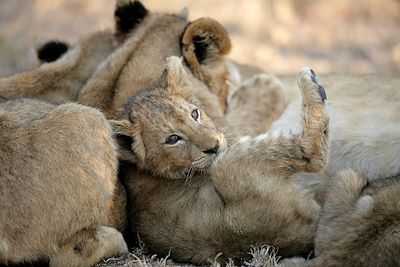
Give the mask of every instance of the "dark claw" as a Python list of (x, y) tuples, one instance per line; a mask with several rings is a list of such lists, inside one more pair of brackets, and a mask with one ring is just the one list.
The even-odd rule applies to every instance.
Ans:
[(318, 91), (320, 96), (323, 102), (324, 101), (328, 98), (326, 96), (325, 89), (320, 85), (318, 85)]
[(313, 77), (317, 76), (316, 75), (314, 71), (312, 70), (314, 69), (310, 69), (310, 71)]

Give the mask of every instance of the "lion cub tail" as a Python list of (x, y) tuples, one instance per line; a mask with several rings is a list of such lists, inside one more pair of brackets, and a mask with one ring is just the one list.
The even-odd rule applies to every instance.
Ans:
[(68, 44), (64, 42), (56, 40), (52, 40), (54, 41), (49, 41), (43, 44), (37, 48), (37, 56), (41, 63), (46, 63), (53, 62), (57, 60), (67, 52), (69, 48)]

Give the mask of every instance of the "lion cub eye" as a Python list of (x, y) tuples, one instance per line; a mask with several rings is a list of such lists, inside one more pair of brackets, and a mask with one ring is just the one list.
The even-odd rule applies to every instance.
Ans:
[(176, 144), (179, 140), (183, 139), (181, 137), (175, 134), (172, 135), (169, 136), (169, 138), (168, 136), (165, 142), (166, 144), (171, 145)]
[(196, 109), (191, 112), (191, 116), (196, 122), (199, 118), (199, 114), (200, 116), (199, 111), (200, 110)]

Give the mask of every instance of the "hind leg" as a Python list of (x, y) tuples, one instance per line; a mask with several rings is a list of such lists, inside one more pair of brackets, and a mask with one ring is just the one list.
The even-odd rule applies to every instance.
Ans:
[(264, 132), (269, 128), (273, 121), (277, 119), (281, 114), (286, 106), (286, 103), (282, 88), (282, 85), (276, 77), (265, 74), (259, 74), (238, 85), (234, 84), (229, 84), (230, 90), (235, 92), (228, 98), (228, 106), (225, 118), (230, 126), (230, 130), (234, 138), (238, 138), (246, 135), (255, 136)]
[(317, 255), (329, 251), (331, 242), (336, 242), (351, 231), (348, 227), (353, 227), (352, 220), (357, 220), (370, 212), (373, 206), (373, 198), (368, 195), (362, 195), (362, 190), (367, 184), (367, 179), (353, 171), (343, 171), (337, 175), (330, 177), (324, 189), (324, 197), (317, 231), (316, 246), (315, 250)]
[(64, 243), (60, 245), (56, 252), (50, 259), (50, 267), (88, 267), (92, 266), (101, 260), (112, 256), (124, 254), (128, 251), (127, 246), (121, 234), (116, 229), (108, 227), (99, 227), (96, 229), (85, 229), (76, 234)]

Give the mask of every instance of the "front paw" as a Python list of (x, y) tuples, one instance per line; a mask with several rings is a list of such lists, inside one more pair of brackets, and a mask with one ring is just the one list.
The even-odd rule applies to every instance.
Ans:
[(306, 103), (321, 103), (325, 102), (327, 98), (326, 95), (325, 90), (319, 83), (315, 73), (311, 68), (305, 67), (300, 72), (298, 76), (298, 85), (302, 93), (303, 97), (303, 101)]
[(102, 226), (100, 226), (98, 231), (96, 237), (98, 241), (103, 249), (104, 255), (105, 257), (109, 257), (117, 255), (121, 255), (128, 252), (127, 244), (126, 243), (121, 233), (115, 229), (110, 227)]

